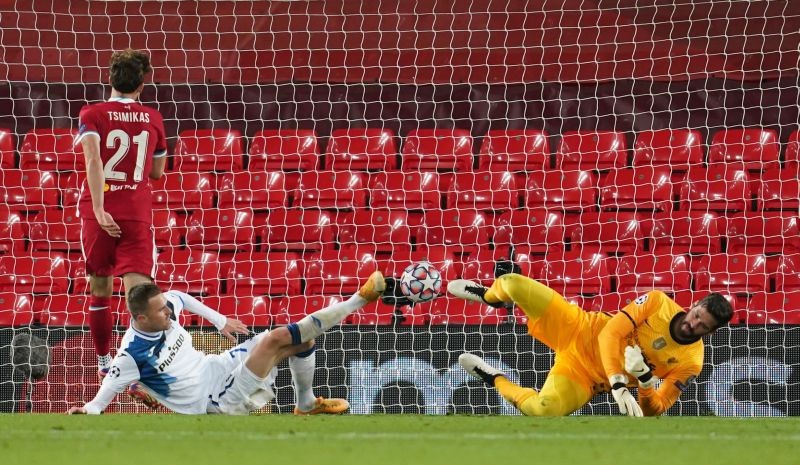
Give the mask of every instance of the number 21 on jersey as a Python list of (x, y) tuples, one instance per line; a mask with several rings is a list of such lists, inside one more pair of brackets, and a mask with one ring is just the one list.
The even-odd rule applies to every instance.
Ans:
[(127, 172), (114, 170), (117, 166), (131, 151), (131, 140), (133, 143), (136, 157), (133, 178), (133, 182), (142, 182), (145, 160), (147, 153), (149, 131), (143, 131), (137, 135), (131, 138), (129, 134), (120, 129), (116, 129), (109, 132), (106, 141), (106, 147), (110, 149), (118, 148), (114, 154), (105, 165), (104, 170), (106, 180), (127, 181)]

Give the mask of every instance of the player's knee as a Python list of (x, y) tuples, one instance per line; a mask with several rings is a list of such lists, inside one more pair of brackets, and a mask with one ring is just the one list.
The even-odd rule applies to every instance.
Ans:
[(89, 276), (89, 283), (90, 291), (91, 295), (98, 297), (111, 297), (113, 289), (112, 287), (113, 283), (113, 277), (97, 276)]
[(260, 343), (268, 347), (277, 351), (288, 346), (292, 346), (292, 336), (289, 330), (285, 327), (279, 327), (269, 332), (269, 333)]
[(547, 417), (562, 416), (566, 415), (562, 408), (561, 403), (547, 396), (541, 396), (530, 399), (519, 406), (520, 411), (527, 416), (540, 416)]

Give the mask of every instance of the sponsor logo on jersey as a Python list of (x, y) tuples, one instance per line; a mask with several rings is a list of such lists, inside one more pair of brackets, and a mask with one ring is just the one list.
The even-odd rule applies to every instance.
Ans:
[(176, 356), (179, 350), (184, 343), (185, 339), (183, 334), (181, 334), (176, 341), (172, 346), (168, 346), (166, 349), (170, 351), (169, 354), (165, 360), (158, 365), (158, 370), (162, 372), (172, 363)]
[(688, 388), (690, 383), (692, 383), (696, 378), (696, 376), (690, 376), (686, 381), (685, 383), (678, 381), (675, 382), (675, 386), (682, 392), (686, 391)]
[(654, 350), (658, 350), (662, 349), (667, 346), (667, 343), (664, 337), (659, 337), (653, 341), (651, 345)]

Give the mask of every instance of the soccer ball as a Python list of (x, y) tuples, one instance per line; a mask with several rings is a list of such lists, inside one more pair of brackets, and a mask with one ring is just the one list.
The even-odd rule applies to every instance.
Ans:
[(416, 303), (428, 302), (437, 297), (441, 288), (442, 281), (440, 272), (429, 262), (423, 261), (408, 266), (404, 271), (400, 279), (400, 284), (401, 292), (412, 301)]

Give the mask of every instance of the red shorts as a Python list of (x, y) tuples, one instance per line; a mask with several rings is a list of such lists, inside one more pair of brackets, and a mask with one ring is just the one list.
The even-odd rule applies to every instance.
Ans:
[(155, 272), (154, 268), (156, 251), (152, 226), (148, 223), (137, 221), (116, 221), (121, 229), (121, 236), (117, 238), (112, 237), (100, 227), (94, 219), (82, 219), (81, 238), (84, 258), (86, 263), (86, 272), (88, 276), (122, 276), (128, 273), (138, 273), (152, 278)]

